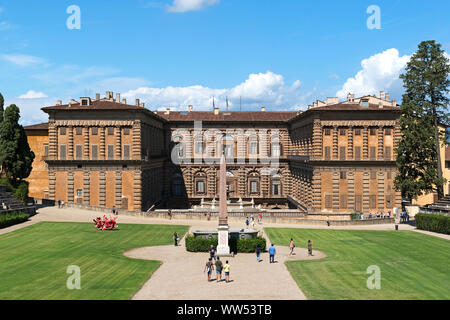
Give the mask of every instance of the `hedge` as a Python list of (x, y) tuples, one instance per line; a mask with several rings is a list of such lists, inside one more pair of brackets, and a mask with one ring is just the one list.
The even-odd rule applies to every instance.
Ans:
[(450, 234), (450, 217), (442, 215), (432, 214), (415, 214), (416, 227), (419, 229), (446, 234)]
[[(263, 237), (258, 237), (253, 239), (238, 239), (238, 240), (231, 238), (229, 240), (230, 251), (236, 253), (254, 253), (258, 244), (263, 252), (266, 248), (266, 241)], [(216, 248), (218, 244), (218, 240), (216, 236), (210, 239), (197, 237), (190, 235), (186, 237), (186, 250), (190, 252), (208, 252), (212, 244)]]
[(1, 214), (0, 215), (0, 229), (8, 227), (22, 222), (27, 221), (30, 215), (20, 212), (11, 212), (13, 213)]
[(0, 181), (0, 185), (2, 185), (6, 187), (6, 191), (10, 193), (16, 199), (24, 204), (27, 204), (28, 200), (29, 184), (27, 181), (21, 181), (17, 183), (17, 186), (13, 186), (8, 180), (7, 178), (1, 178)]

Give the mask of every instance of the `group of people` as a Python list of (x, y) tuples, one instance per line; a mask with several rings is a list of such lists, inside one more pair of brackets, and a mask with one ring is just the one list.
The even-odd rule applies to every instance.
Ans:
[(409, 223), (409, 218), (410, 218), (408, 213), (406, 211), (402, 211), (400, 215), (400, 222), (403, 223)]
[[(252, 213), (249, 220), (249, 218), (247, 215), (245, 222), (247, 229), (251, 223), (252, 227), (255, 227), (255, 219)], [(263, 214), (259, 213), (258, 218), (258, 223), (261, 224), (262, 222), (262, 215)]]
[[(212, 244), (209, 251), (210, 255), (210, 256), (206, 264), (204, 270), (204, 274), (206, 271), (207, 275), (207, 279), (209, 283), (212, 280), (211, 277), (214, 270), (216, 271), (216, 277), (215, 279), (217, 282), (222, 281), (222, 272), (224, 272), (225, 277), (225, 281), (226, 283), (230, 282), (230, 267), (229, 262), (227, 259), (224, 266), (222, 262), (220, 259), (220, 257), (216, 256), (216, 251), (213, 245)], [(214, 264), (213, 262), (214, 259)]]
[(64, 208), (65, 203), (63, 203), (65, 202), (61, 200), (57, 200), (58, 209), (59, 208)]
[(5, 210), (9, 210), (9, 206), (7, 205), (3, 202), (2, 203), (2, 209)]
[(118, 226), (116, 222), (117, 218), (118, 217), (108, 218), (104, 215), (103, 218), (98, 217), (95, 219), (93, 219), (94, 224), (97, 229), (100, 230), (114, 230), (118, 229)]
[[(368, 217), (369, 221), (371, 219), (382, 219), (391, 218), (391, 213), (390, 211), (387, 213), (382, 212), (371, 214), (373, 213), (369, 213)], [(365, 219), (364, 218), (364, 215), (361, 215), (361, 220)]]

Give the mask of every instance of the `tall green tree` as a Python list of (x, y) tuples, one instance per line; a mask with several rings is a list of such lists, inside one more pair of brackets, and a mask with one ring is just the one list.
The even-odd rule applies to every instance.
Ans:
[(403, 81), (405, 91), (402, 100), (400, 123), (402, 134), (397, 150), (397, 165), (399, 172), (395, 180), (396, 189), (402, 191), (402, 196), (410, 200), (415, 199), (422, 194), (437, 191), (439, 198), (443, 197), (443, 185), (445, 181), (442, 176), (440, 145), (444, 143), (445, 135), (440, 132), (439, 125), (448, 125), (449, 121), (448, 106), (449, 101), (448, 97), (450, 82), (450, 64), (439, 44), (434, 41), (424, 41), (419, 44), (418, 49), (407, 64), (405, 73), (400, 76)]
[(3, 121), (0, 126), (0, 164), (3, 168), (9, 181), (14, 185), (16, 185), (23, 179), (27, 178), (31, 172), (32, 168), (32, 163), (35, 156), (33, 152), (31, 151), (24, 128), (19, 124), (20, 112), (19, 108), (13, 104), (6, 108)]
[(0, 92), (0, 124), (1, 124), (3, 120), (4, 106), (4, 98)]

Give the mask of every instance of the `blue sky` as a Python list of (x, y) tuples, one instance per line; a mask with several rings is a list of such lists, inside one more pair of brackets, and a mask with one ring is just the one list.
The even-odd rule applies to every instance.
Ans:
[[(398, 76), (420, 41), (433, 39), (441, 43), (446, 51), (450, 53), (450, 1), (362, 0), (334, 1), (280, 0), (130, 0), (89, 1), (80, 0), (0, 1), (0, 90), (8, 103), (15, 103), (22, 109), (22, 122), (26, 124), (39, 122), (46, 119), (39, 108), (56, 103), (56, 99), (68, 100), (109, 90), (120, 92), (128, 99), (141, 98), (150, 109), (172, 108), (185, 109), (191, 103), (197, 111), (210, 109), (213, 95), (221, 108), (227, 95), (232, 109), (239, 109), (239, 96), (245, 109), (251, 110), (264, 105), (269, 110), (290, 110), (303, 108), (316, 99), (324, 99), (328, 96), (343, 97), (349, 90), (358, 94), (374, 94), (381, 90), (389, 91), (394, 99), (401, 100), (402, 87)], [(70, 5), (77, 5), (81, 11), (81, 29), (67, 29), (66, 22), (70, 15), (66, 11)], [(371, 5), (379, 6), (381, 29), (369, 29), (367, 8)]]

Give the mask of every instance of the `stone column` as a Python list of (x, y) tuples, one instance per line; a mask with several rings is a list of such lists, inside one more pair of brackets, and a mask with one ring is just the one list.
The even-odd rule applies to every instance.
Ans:
[(115, 159), (120, 160), (122, 159), (122, 147), (121, 136), (122, 134), (120, 125), (115, 128), (116, 139), (115, 144)]
[(56, 126), (54, 121), (49, 121), (49, 131), (48, 129), (49, 135), (49, 155), (50, 159), (57, 159), (58, 151), (58, 129)]
[(351, 170), (347, 172), (348, 193), (348, 204), (347, 208), (350, 209), (355, 209), (355, 195), (354, 186), (355, 172), (352, 170)]
[(106, 174), (104, 170), (101, 170), (99, 173), (99, 206), (104, 207), (106, 206)]
[(338, 128), (339, 127), (335, 126), (333, 128), (333, 146), (332, 150), (333, 154), (333, 158), (331, 158), (335, 160), (339, 159), (338, 154)]
[(315, 212), (320, 212), (321, 210), (321, 197), (322, 193), (321, 188), (321, 173), (316, 170), (313, 171), (312, 183), (312, 187), (313, 197), (312, 202), (313, 200), (312, 206), (312, 210)]
[(56, 178), (56, 174), (53, 168), (49, 168), (49, 199), (52, 200), (56, 200), (55, 197), (55, 190)]
[(120, 170), (116, 170), (115, 175), (115, 207), (118, 209), (122, 207), (122, 171)]
[(141, 124), (140, 120), (135, 120), (132, 129), (132, 155), (131, 159), (136, 160), (140, 160), (142, 159), (141, 148)]
[(363, 155), (362, 159), (365, 160), (369, 159), (368, 158), (368, 127), (366, 126), (364, 126), (363, 131)]
[[(88, 160), (90, 159), (90, 153), (89, 146), (90, 148), (89, 139), (89, 132), (90, 128), (91, 127), (87, 126), (85, 127), (84, 128), (84, 146), (83, 159)], [(83, 194), (84, 196), (84, 193)]]
[(73, 139), (73, 128), (74, 127), (70, 126), (67, 128), (68, 134), (68, 155), (67, 159), (70, 160), (74, 160), (74, 150)]
[(142, 174), (141, 170), (135, 170), (134, 173), (134, 190), (133, 203), (133, 207), (134, 211), (141, 211), (142, 209)]
[(385, 205), (385, 174), (383, 171), (379, 171), (377, 176), (378, 180), (378, 189), (377, 202), (377, 206), (378, 210), (380, 210), (384, 211)]
[(333, 178), (332, 182), (333, 190), (332, 203), (333, 211), (339, 211), (339, 199), (339, 185), (340, 173), (339, 171), (335, 171), (334, 173), (333, 171)]
[(67, 177), (67, 196), (68, 202), (73, 203), (74, 201), (74, 174), (72, 170), (68, 170)]
[(312, 138), (313, 150), (312, 159), (322, 159), (323, 145), (322, 132), (322, 128), (321, 124), (320, 119), (314, 119), (313, 126), (313, 140)]
[(370, 201), (369, 197), (370, 185), (370, 175), (368, 171), (365, 171), (363, 174), (363, 211), (364, 213), (368, 213), (370, 209)]
[(99, 159), (101, 160), (105, 160), (106, 158), (106, 154), (105, 149), (106, 151), (105, 140), (105, 130), (107, 129), (103, 126), (102, 126), (98, 129), (100, 129), (100, 147), (99, 145), (100, 150)]
[(381, 125), (378, 129), (378, 149), (377, 156), (378, 160), (384, 160), (384, 129)]
[(354, 128), (351, 126), (349, 126), (348, 129), (348, 137), (347, 152), (347, 156), (349, 160), (352, 160), (354, 157), (353, 151), (354, 147), (353, 138), (353, 132)]
[(90, 179), (89, 170), (87, 169), (85, 169), (83, 173), (83, 204), (86, 205), (90, 205)]

